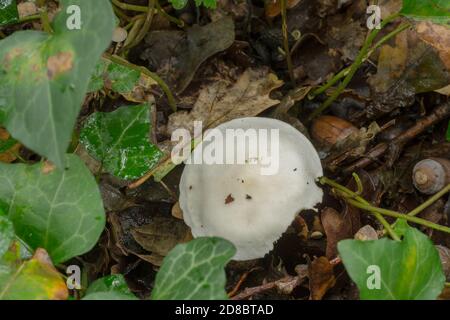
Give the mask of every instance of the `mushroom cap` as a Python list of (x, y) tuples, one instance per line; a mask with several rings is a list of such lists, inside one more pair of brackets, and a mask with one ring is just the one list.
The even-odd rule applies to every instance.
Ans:
[[(185, 222), (190, 226), (194, 237), (209, 236), (218, 236), (230, 241), (238, 248), (234, 260), (248, 260), (262, 257), (273, 248), (273, 243), (278, 240), (291, 224), (297, 213), (304, 209), (311, 209), (322, 200), (323, 192), (315, 183), (316, 179), (323, 175), (320, 159), (316, 151), (308, 139), (296, 129), (281, 121), (268, 118), (251, 117), (236, 119), (219, 125), (216, 129), (224, 135), (222, 139), (226, 142), (226, 129), (268, 129), (269, 156), (274, 154), (270, 137), (270, 129), (278, 129), (279, 137), (279, 162), (278, 171), (272, 175), (262, 175), (261, 167), (267, 167), (263, 161), (252, 162), (249, 158), (246, 164), (186, 164), (180, 183), (180, 204)], [(208, 145), (220, 138), (209, 131), (201, 142), (192, 152), (191, 159), (206, 154)], [(262, 152), (258, 148), (258, 159), (268, 160)], [(250, 147), (246, 140), (246, 150)], [(227, 157), (223, 151), (223, 158)], [(234, 145), (236, 155), (236, 144)], [(245, 157), (249, 156), (247, 151)]]

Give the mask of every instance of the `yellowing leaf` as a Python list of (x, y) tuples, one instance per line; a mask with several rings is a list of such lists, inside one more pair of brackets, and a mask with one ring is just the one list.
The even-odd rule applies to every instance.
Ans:
[(47, 252), (44, 249), (38, 248), (31, 260), (25, 261), (18, 265), (0, 265), (0, 300), (66, 300), (68, 297), (68, 290), (63, 278), (53, 265)]

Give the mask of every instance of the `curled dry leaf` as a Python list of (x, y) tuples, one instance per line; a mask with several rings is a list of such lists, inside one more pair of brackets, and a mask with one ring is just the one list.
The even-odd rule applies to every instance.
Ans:
[(449, 249), (446, 247), (439, 245), (434, 246), (436, 247), (439, 253), (440, 258), (442, 265), (443, 270), (447, 280), (447, 282), (450, 278), (450, 249)]
[(262, 68), (254, 69), (250, 68), (243, 72), (234, 84), (230, 84), (228, 81), (220, 80), (207, 85), (200, 90), (199, 96), (191, 112), (181, 111), (171, 115), (167, 127), (169, 136), (175, 130), (179, 128), (186, 128), (193, 132), (193, 121), (202, 121), (204, 129), (209, 128), (213, 128), (225, 122), (238, 118), (255, 116), (267, 109), (279, 103), (279, 101), (269, 98), (271, 91), (281, 86), (283, 82), (277, 78), (277, 76), (269, 72), (268, 68)]
[(331, 259), (337, 256), (337, 243), (341, 240), (353, 237), (352, 236), (352, 224), (348, 222), (349, 215), (345, 216), (340, 214), (333, 208), (327, 207), (322, 210), (321, 215), (321, 221), (327, 237), (326, 257)]
[(321, 300), (328, 290), (335, 285), (336, 281), (333, 270), (333, 266), (326, 257), (320, 257), (311, 262), (308, 268), (308, 272), (310, 292), (310, 300)]

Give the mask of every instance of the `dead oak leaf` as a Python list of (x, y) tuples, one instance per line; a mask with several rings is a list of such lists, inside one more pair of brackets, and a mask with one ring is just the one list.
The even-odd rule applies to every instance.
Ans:
[(326, 257), (320, 257), (311, 262), (308, 268), (308, 272), (310, 292), (310, 300), (321, 300), (327, 291), (335, 285), (336, 281), (333, 270), (333, 266)]
[(199, 96), (191, 112), (182, 111), (172, 114), (169, 118), (167, 129), (169, 135), (175, 130), (181, 128), (185, 128), (193, 132), (193, 121), (202, 121), (204, 129), (209, 128), (213, 128), (225, 122), (238, 118), (255, 116), (269, 108), (279, 103), (279, 100), (274, 100), (269, 97), (270, 92), (284, 84), (275, 75), (269, 72), (268, 68), (262, 68), (254, 69), (250, 68), (241, 74), (235, 83), (231, 84), (227, 81), (223, 80), (219, 80), (207, 85), (201, 89)]

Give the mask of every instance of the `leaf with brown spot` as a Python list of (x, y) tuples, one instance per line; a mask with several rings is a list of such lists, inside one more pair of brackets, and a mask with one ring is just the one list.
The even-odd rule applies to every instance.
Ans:
[(60, 52), (56, 54), (49, 57), (47, 61), (47, 75), (50, 80), (56, 79), (56, 77), (69, 71), (73, 68), (73, 52)]
[(68, 291), (67, 286), (61, 274), (54, 267), (48, 254), (44, 249), (38, 248), (32, 258), (17, 265), (13, 263), (8, 264), (3, 261), (2, 268), (0, 268), (0, 300), (66, 300), (68, 297)]
[(16, 160), (21, 147), (21, 144), (11, 137), (10, 135), (5, 129), (0, 127), (0, 162), (10, 163)]

